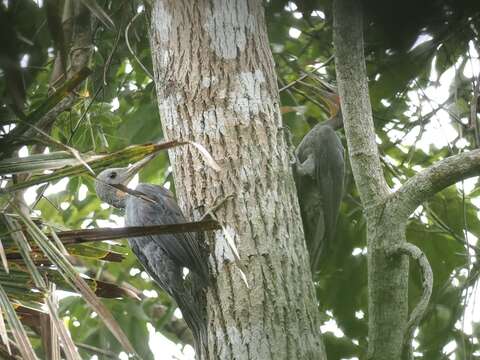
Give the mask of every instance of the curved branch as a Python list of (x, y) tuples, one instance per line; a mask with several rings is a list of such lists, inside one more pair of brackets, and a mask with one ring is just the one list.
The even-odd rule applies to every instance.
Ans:
[(354, 177), (364, 206), (368, 207), (383, 200), (388, 196), (389, 190), (382, 171), (378, 149), (376, 142), (371, 105), (369, 95), (364, 52), (362, 12), (360, 2), (355, 0), (335, 0), (334, 5), (334, 24), (333, 39), (335, 50), (335, 59), (338, 87), (344, 123), (344, 127), (347, 140)]
[(129, 39), (129, 31), (130, 27), (137, 18), (139, 16), (144, 12), (139, 12), (133, 17), (127, 25), (125, 29), (125, 33), (124, 34), (125, 40), (127, 47), (131, 54), (148, 77), (153, 80), (154, 78), (152, 74), (151, 73), (141, 61), (136, 54), (131, 46)]
[(446, 158), (438, 162), (409, 179), (392, 197), (392, 206), (394, 206), (397, 214), (405, 219), (419, 206), (430, 197), (447, 187), (467, 178), (480, 175), (480, 149), (476, 149), (468, 152)]
[(413, 359), (413, 354), (411, 345), (415, 331), (427, 309), (432, 292), (433, 284), (433, 273), (426, 255), (416, 246), (410, 243), (405, 243), (391, 249), (387, 254), (391, 256), (396, 255), (408, 255), (416, 261), (420, 267), (423, 281), (422, 280), (423, 293), (421, 299), (411, 313), (406, 327), (403, 345), (403, 359)]

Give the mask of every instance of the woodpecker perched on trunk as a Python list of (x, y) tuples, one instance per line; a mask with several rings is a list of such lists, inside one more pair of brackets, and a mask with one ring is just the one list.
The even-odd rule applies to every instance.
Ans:
[(295, 152), (296, 159), (294, 167), (294, 174), (305, 236), (310, 258), (312, 272), (317, 271), (321, 261), (331, 245), (333, 240), (340, 206), (343, 195), (345, 166), (343, 146), (335, 130), (342, 126), (342, 116), (339, 110), (338, 96), (330, 95), (325, 100), (333, 115), (329, 120), (318, 124), (309, 131), (298, 146)]
[[(209, 281), (209, 275), (207, 263), (198, 238), (193, 232), (167, 235), (151, 235), (132, 238), (128, 239), (129, 244), (141, 264), (158, 285), (173, 298), (179, 307), (186, 322), (193, 334), (195, 348), (198, 360), (205, 353), (207, 345), (207, 329), (204, 290)], [(187, 222), (175, 200), (172, 193), (163, 187), (150, 184), (139, 184), (133, 193), (127, 193), (118, 188), (126, 185), (131, 179), (151, 158), (146, 158), (127, 168), (113, 168), (102, 171), (97, 177), (95, 183), (96, 192), (100, 199), (115, 207), (125, 209), (125, 225), (130, 226), (143, 226), (182, 223)], [(183, 268), (188, 268), (189, 273), (184, 279)]]

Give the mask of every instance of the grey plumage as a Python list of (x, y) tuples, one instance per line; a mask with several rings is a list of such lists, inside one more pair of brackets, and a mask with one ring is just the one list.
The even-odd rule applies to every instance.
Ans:
[[(182, 223), (187, 222), (175, 200), (172, 193), (168, 190), (161, 186), (141, 183), (134, 189), (155, 202), (154, 204), (129, 194), (126, 199), (126, 210), (125, 217), (126, 225), (134, 226)], [(196, 235), (192, 233), (183, 233), (179, 234), (151, 235), (146, 238), (150, 241), (156, 243), (165, 250), (168, 255), (177, 265), (188, 268), (207, 282), (208, 276), (208, 269), (206, 265), (200, 244)], [(136, 238), (129, 239), (130, 243), (137, 241)]]
[(309, 252), (312, 271), (316, 271), (323, 257), (331, 245), (334, 237), (338, 215), (343, 194), (345, 166), (343, 145), (330, 122), (318, 124), (305, 136), (295, 151), (296, 163), (294, 167), (294, 173), (305, 236)]
[[(205, 308), (204, 288), (208, 285), (209, 277), (207, 263), (197, 235), (189, 232), (180, 234), (152, 235), (132, 238), (128, 238), (129, 244), (139, 261), (158, 285), (174, 299), (179, 307), (188, 326), (193, 334), (197, 356), (199, 358), (203, 348), (206, 349), (207, 343), (206, 313)], [(125, 184), (144, 163), (141, 162), (129, 168), (106, 169), (98, 175), (95, 183), (97, 194), (102, 200), (117, 207), (125, 209), (125, 222), (127, 226), (142, 226), (181, 223), (187, 222), (170, 191), (160, 186), (149, 184), (139, 184), (134, 191), (139, 195), (126, 194), (111, 185)], [(184, 280), (183, 273), (183, 267), (190, 269), (188, 275)]]

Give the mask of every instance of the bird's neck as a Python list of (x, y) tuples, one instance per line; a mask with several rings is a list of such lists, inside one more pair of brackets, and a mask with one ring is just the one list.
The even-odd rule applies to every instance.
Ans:
[(126, 204), (126, 200), (125, 202), (126, 197), (125, 196), (121, 197), (117, 196), (116, 198), (115, 196), (112, 202), (112, 205), (117, 208), (125, 208)]
[(343, 117), (341, 111), (338, 111), (336, 114), (329, 119), (317, 125), (324, 126), (328, 126), (330, 127), (334, 130), (338, 130), (342, 128), (343, 126)]
[(101, 197), (102, 200), (115, 207), (116, 208), (125, 208), (126, 204), (126, 196), (127, 194), (120, 190), (112, 186), (108, 186), (108, 187), (103, 193)]

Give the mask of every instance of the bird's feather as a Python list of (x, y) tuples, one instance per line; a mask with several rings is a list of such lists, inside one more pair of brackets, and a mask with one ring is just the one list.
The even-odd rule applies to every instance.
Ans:
[(304, 138), (297, 148), (296, 152), (297, 164), (294, 173), (307, 246), (309, 251), (312, 269), (317, 270), (321, 257), (332, 243), (334, 236), (340, 206), (343, 195), (344, 173), (344, 148), (333, 128), (323, 123), (315, 126)]
[[(202, 347), (206, 349), (207, 343), (206, 314), (204, 310), (205, 296), (202, 289), (208, 280), (208, 270), (197, 239), (194, 234), (182, 233), (183, 234), (153, 235), (132, 238), (128, 239), (131, 248), (145, 269), (158, 285), (172, 297), (178, 305), (188, 326), (192, 331), (195, 341), (194, 345), (199, 360), (202, 353)], [(159, 186), (147, 184), (139, 184), (136, 190), (150, 197), (155, 203), (133, 196), (129, 196), (126, 201), (126, 212), (125, 221), (127, 226), (139, 226), (169, 224), (186, 222), (182, 213), (169, 191)], [(183, 267), (189, 268), (191, 272), (186, 280), (183, 279)]]
[[(160, 186), (149, 184), (140, 184), (136, 187), (136, 191), (144, 194), (156, 202), (155, 204), (133, 196), (128, 196), (126, 200), (126, 217), (127, 221), (138, 226), (170, 224), (187, 222), (170, 191)], [(189, 233), (181, 233), (179, 234), (157, 235), (149, 235), (148, 239), (164, 250), (177, 264), (197, 273), (206, 281), (208, 280), (208, 271), (202, 250), (195, 234)]]

